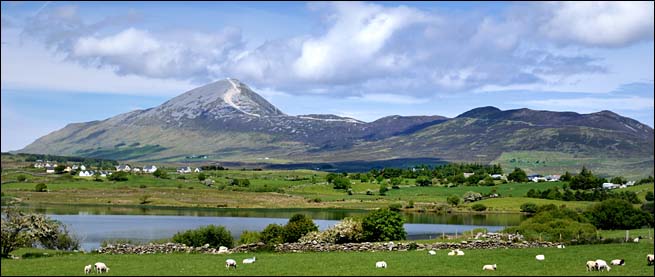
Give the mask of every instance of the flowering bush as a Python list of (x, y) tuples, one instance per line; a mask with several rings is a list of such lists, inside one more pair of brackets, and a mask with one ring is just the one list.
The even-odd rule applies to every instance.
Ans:
[(311, 242), (315, 240), (320, 243), (339, 243), (358, 242), (363, 240), (363, 230), (361, 221), (353, 218), (346, 218), (322, 232), (316, 232), (318, 231), (310, 232), (298, 240), (303, 243)]

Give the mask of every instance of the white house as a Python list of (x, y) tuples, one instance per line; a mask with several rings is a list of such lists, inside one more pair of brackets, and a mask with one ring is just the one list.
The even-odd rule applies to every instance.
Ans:
[(180, 173), (191, 173), (192, 171), (190, 167), (186, 166), (187, 167), (181, 167), (177, 169), (177, 172)]
[(194, 169), (194, 171), (195, 173), (202, 172), (202, 169), (197, 167)]
[(120, 166), (116, 166), (116, 171), (122, 171), (129, 172), (131, 169), (132, 168), (128, 165), (118, 165)]
[(562, 175), (549, 175), (545, 177), (547, 181), (551, 182), (558, 181), (559, 181), (559, 180), (561, 176)]
[(84, 165), (80, 165), (79, 169), (80, 167), (80, 170), (86, 170), (86, 166)]
[(93, 175), (88, 171), (84, 170), (85, 171), (80, 171), (78, 175), (78, 176), (83, 177), (88, 177)]
[(137, 172), (141, 172), (141, 169), (137, 167), (133, 167), (135, 168), (132, 168), (132, 172), (139, 173)]
[(620, 186), (619, 184), (607, 183), (603, 183), (602, 186), (603, 189), (612, 189), (619, 188)]
[(42, 163), (35, 163), (34, 166), (36, 168), (43, 168), (44, 166), (44, 164)]
[(492, 177), (494, 179), (499, 180), (497, 179), (502, 179), (503, 175), (501, 174), (493, 174), (489, 176)]
[(64, 170), (64, 172), (71, 172), (72, 170), (71, 166), (67, 166)]
[(46, 173), (55, 173), (55, 170), (53, 166), (50, 166), (46, 167)]
[(151, 166), (145, 166), (143, 169), (144, 172), (147, 173), (154, 173), (157, 169), (158, 168), (154, 165), (149, 165)]
[(463, 173), (464, 177), (467, 178), (475, 174), (476, 173)]

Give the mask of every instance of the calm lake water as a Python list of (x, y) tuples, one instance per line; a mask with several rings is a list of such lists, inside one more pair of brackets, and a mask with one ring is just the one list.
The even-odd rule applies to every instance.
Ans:
[[(157, 239), (169, 238), (178, 232), (212, 224), (225, 226), (237, 241), (243, 230), (260, 231), (271, 223), (284, 225), (293, 214), (302, 213), (311, 217), (321, 230), (325, 230), (345, 217), (363, 215), (369, 211), (357, 210), (327, 209), (215, 209), (119, 207), (99, 206), (77, 206), (43, 205), (25, 207), (26, 210), (44, 214), (69, 226), (71, 231), (82, 241), (82, 247), (87, 251), (98, 248), (103, 240), (125, 239), (144, 242)], [(445, 234), (459, 233), (476, 228), (487, 228), (489, 232), (501, 230), (507, 226), (517, 225), (525, 218), (520, 214), (449, 214), (439, 215), (432, 213), (405, 213), (405, 228), (409, 239), (433, 238)]]

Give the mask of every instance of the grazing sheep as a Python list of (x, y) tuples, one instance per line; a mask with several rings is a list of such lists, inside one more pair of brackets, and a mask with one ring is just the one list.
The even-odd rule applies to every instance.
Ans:
[(245, 264), (251, 264), (255, 262), (256, 261), (256, 257), (252, 257), (254, 258), (249, 258), (245, 259), (242, 261), (244, 265)]
[(109, 268), (105, 264), (101, 262), (98, 262), (94, 264), (95, 266), (96, 273), (108, 272), (109, 270)]
[(648, 255), (647, 256), (647, 261), (649, 266), (655, 264), (655, 255), (651, 254), (650, 254)]
[(545, 260), (545, 256), (543, 255), (536, 255), (536, 260), (541, 261)]
[(611, 265), (619, 265), (624, 266), (625, 264), (625, 263), (624, 259), (615, 259), (610, 262)]
[(598, 259), (598, 260), (594, 261), (596, 262), (596, 267), (599, 271), (603, 271), (603, 269), (607, 269), (608, 273), (611, 269), (611, 268), (606, 262), (606, 261)]
[(90, 273), (92, 269), (92, 265), (88, 264), (90, 265), (86, 265), (84, 268), (84, 273), (86, 274), (90, 274)]
[(638, 237), (634, 239), (633, 242), (638, 243), (640, 239), (640, 237)]
[(496, 264), (492, 264), (494, 265), (484, 265), (482, 269), (483, 270), (489, 270), (493, 271), (496, 270)]
[(565, 245), (561, 244), (556, 246), (558, 247), (556, 248), (563, 249), (565, 248)]
[(229, 271), (230, 267), (234, 267), (235, 271), (237, 267), (237, 262), (233, 259), (227, 259), (226, 262), (226, 267)]
[(457, 255), (457, 254), (456, 250), (450, 250), (452, 251), (448, 252), (448, 256), (453, 256)]
[(457, 256), (461, 256), (465, 255), (464, 252), (458, 249), (455, 251), (457, 252)]
[(436, 255), (436, 251), (432, 250), (428, 251), (429, 255)]
[(597, 269), (597, 266), (595, 261), (587, 261), (586, 265), (587, 269), (587, 271), (592, 271)]
[(387, 268), (387, 263), (384, 261), (380, 261), (376, 262), (376, 268)]

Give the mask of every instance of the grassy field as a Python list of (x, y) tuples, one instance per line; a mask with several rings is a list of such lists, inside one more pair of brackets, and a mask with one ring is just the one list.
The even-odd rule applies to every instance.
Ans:
[[(653, 276), (653, 266), (647, 266), (646, 255), (653, 253), (653, 244), (651, 240), (638, 243), (570, 246), (565, 249), (549, 248), (474, 250), (465, 250), (465, 256), (447, 256), (447, 250), (437, 250), (437, 255), (431, 256), (426, 251), (345, 253), (337, 252), (315, 253), (246, 253), (223, 255), (181, 254), (129, 255), (72, 254), (56, 255), (48, 257), (14, 260), (2, 259), (1, 276), (18, 275), (83, 275), (83, 266), (100, 261), (106, 263), (110, 269), (109, 275), (249, 275), (307, 275), (311, 276), (376, 275), (396, 276), (429, 275), (539, 276), (550, 275), (554, 276), (573, 275), (597, 276), (601, 275), (624, 276)], [(625, 259), (626, 266), (613, 266), (610, 272), (587, 272), (585, 268), (586, 260), (603, 259), (607, 261), (614, 259)], [(238, 270), (227, 270), (223, 263), (228, 257), (238, 261)], [(497, 271), (481, 271), (484, 264), (497, 264)], [(386, 261), (389, 266), (385, 269), (375, 269), (375, 261)], [(254, 264), (241, 264), (242, 259), (252, 257), (258, 258)], [(536, 261), (534, 255), (545, 254), (545, 261)]]

